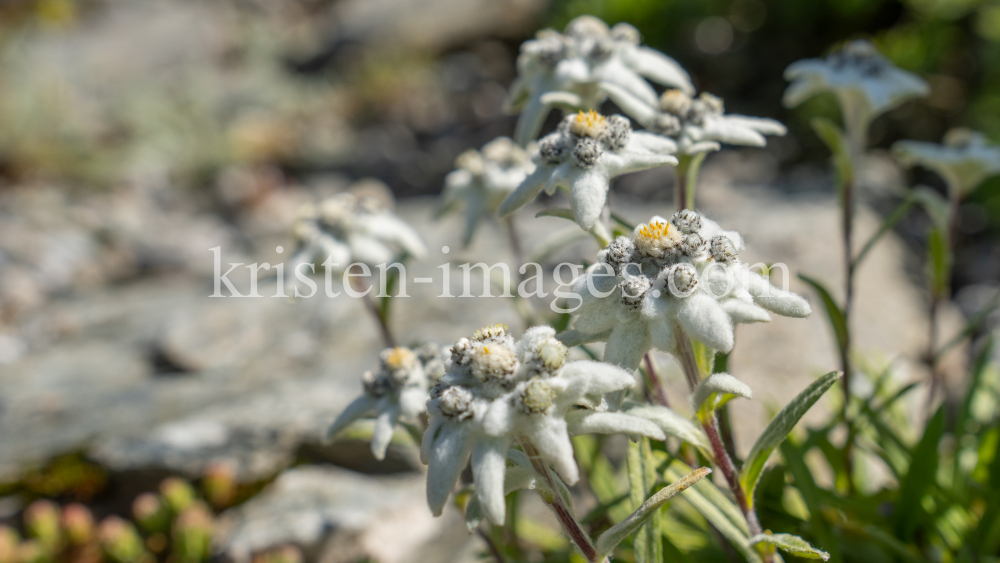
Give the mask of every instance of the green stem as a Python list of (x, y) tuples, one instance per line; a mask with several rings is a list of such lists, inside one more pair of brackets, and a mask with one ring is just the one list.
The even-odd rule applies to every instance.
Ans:
[(396, 341), (388, 324), (387, 316), (385, 313), (385, 308), (379, 306), (371, 292), (372, 287), (366, 282), (355, 276), (350, 276), (351, 284), (356, 292), (367, 292), (362, 300), (370, 314), (375, 319), (386, 347), (392, 348), (396, 348)]

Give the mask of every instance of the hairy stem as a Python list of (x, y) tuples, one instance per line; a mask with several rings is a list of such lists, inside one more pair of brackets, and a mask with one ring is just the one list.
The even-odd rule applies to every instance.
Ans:
[(573, 516), (572, 513), (559, 494), (559, 488), (547, 465), (540, 457), (534, 446), (528, 440), (521, 440), (521, 447), (529, 458), (535, 471), (541, 475), (552, 492), (552, 501), (542, 498), (549, 503), (564, 530), (578, 547), (590, 563), (608, 563), (608, 559), (600, 559), (596, 548), (590, 538)]
[(651, 352), (647, 352), (644, 357), (645, 363), (650, 385), (657, 400), (661, 405), (669, 408), (669, 401), (662, 381), (659, 377), (656, 370), (651, 356)]
[(686, 155), (678, 155), (678, 163), (674, 170), (675, 172), (675, 206), (677, 210), (687, 209), (688, 201), (688, 176), (689, 166), (691, 162), (691, 158)]
[(498, 547), (488, 533), (487, 533), (480, 528), (477, 529), (478, 534), (486, 544), (492, 556), (496, 559), (497, 563), (505, 563), (503, 556)]
[(514, 261), (514, 278), (520, 284), (520, 269), (524, 262), (523, 248), (521, 242), (514, 220), (514, 215), (512, 214), (505, 219), (504, 221)]
[[(731, 458), (726, 450), (719, 432), (717, 419), (713, 413), (711, 421), (704, 421), (702, 425), (710, 440), (716, 464), (723, 474), (728, 485), (745, 517), (751, 537), (762, 533), (762, 528), (754, 510), (749, 504), (744, 490), (739, 479), (739, 472)], [(675, 333), (677, 337), (679, 360), (692, 391), (696, 389), (701, 379), (690, 339), (679, 326), (675, 326)], [(773, 557), (764, 554), (765, 563), (773, 563)]]
[(396, 347), (396, 341), (388, 324), (387, 316), (384, 311), (376, 302), (371, 293), (372, 286), (358, 277), (349, 275), (351, 284), (354, 290), (365, 294), (363, 300), (368, 311), (374, 318), (379, 328), (384, 342), (387, 347), (392, 348)]

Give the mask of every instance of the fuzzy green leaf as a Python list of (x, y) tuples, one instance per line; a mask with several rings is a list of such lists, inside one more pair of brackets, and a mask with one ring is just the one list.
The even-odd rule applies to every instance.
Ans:
[(596, 545), (598, 552), (604, 556), (608, 554), (623, 540), (637, 529), (664, 504), (677, 494), (687, 489), (712, 472), (709, 468), (702, 467), (676, 480), (670, 485), (662, 489), (648, 499), (634, 512), (618, 524), (607, 530), (598, 538)]
[(803, 539), (797, 536), (789, 534), (772, 534), (766, 532), (750, 538), (749, 542), (752, 546), (763, 542), (774, 546), (784, 551), (805, 559), (821, 559), (824, 561), (830, 560), (830, 554), (824, 551), (815, 548)]
[(627, 401), (622, 408), (623, 412), (649, 420), (661, 428), (665, 434), (702, 448), (707, 451), (711, 446), (704, 432), (697, 424), (666, 407), (655, 405), (638, 405)]
[(566, 219), (573, 221), (577, 220), (571, 208), (552, 207), (538, 212), (535, 216), (536, 218), (545, 217), (556, 217)]
[(744, 464), (740, 477), (741, 483), (746, 493), (748, 503), (753, 506), (753, 493), (762, 471), (773, 450), (784, 440), (801, 418), (812, 406), (841, 376), (843, 372), (830, 372), (815, 381), (787, 404), (769, 424), (753, 447)]
[(713, 373), (702, 381), (695, 390), (692, 401), (700, 419), (704, 421), (710, 420), (713, 412), (733, 398), (740, 397), (752, 399), (752, 390), (748, 385), (729, 374), (723, 373)]

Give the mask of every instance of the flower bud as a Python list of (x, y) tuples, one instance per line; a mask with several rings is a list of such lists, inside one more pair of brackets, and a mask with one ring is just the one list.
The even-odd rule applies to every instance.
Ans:
[(18, 559), (18, 550), (20, 539), (16, 531), (8, 526), (0, 525), (0, 563), (17, 563)]
[(196, 499), (196, 493), (190, 484), (180, 478), (170, 477), (161, 482), (160, 487), (160, 492), (169, 507), (173, 513), (178, 514), (188, 507)]
[(136, 521), (142, 529), (149, 533), (161, 532), (165, 531), (169, 528), (171, 517), (169, 508), (163, 500), (157, 495), (153, 493), (143, 493), (136, 498), (133, 503), (132, 508), (133, 515)]
[(142, 540), (135, 528), (131, 523), (117, 516), (108, 516), (98, 526), (98, 539), (102, 549), (107, 557), (116, 563), (146, 563), (151, 560), (151, 556), (145, 551)]
[(547, 383), (541, 379), (537, 378), (533, 378), (526, 383), (516, 401), (517, 407), (523, 412), (527, 414), (541, 414), (545, 412), (553, 405), (553, 401), (555, 394)]
[(438, 407), (442, 414), (445, 416), (459, 420), (463, 420), (472, 416), (471, 406), (474, 398), (471, 392), (467, 388), (460, 386), (452, 386), (441, 391), (438, 401)]
[(36, 539), (40, 547), (51, 553), (58, 551), (61, 544), (60, 513), (59, 507), (53, 502), (46, 500), (37, 500), (27, 507), (24, 512), (24, 520), (26, 531), (30, 537)]
[(229, 464), (221, 462), (212, 463), (207, 469), (202, 481), (202, 486), (207, 500), (216, 510), (228, 507), (234, 500), (236, 489), (236, 476), (234, 468)]
[(89, 509), (84, 505), (77, 503), (73, 503), (64, 507), (62, 513), (62, 527), (69, 542), (76, 546), (81, 546), (89, 543), (94, 539), (95, 527), (93, 516)]
[(573, 150), (573, 156), (577, 165), (582, 168), (590, 168), (596, 165), (603, 151), (599, 142), (593, 139), (585, 138), (577, 142)]
[(201, 563), (208, 560), (210, 553), (210, 544), (213, 533), (214, 524), (213, 517), (207, 506), (200, 502), (194, 502), (179, 514), (174, 526), (172, 535), (173, 543), (173, 551), (179, 563)]

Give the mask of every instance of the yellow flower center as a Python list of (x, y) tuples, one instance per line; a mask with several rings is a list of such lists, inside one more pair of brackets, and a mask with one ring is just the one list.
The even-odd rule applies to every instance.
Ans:
[(578, 136), (596, 138), (607, 129), (608, 125), (605, 117), (593, 110), (586, 112), (580, 111), (576, 116), (571, 123), (570, 129), (572, 133)]
[(412, 351), (406, 348), (397, 347), (388, 351), (384, 357), (384, 365), (388, 370), (393, 371), (405, 368), (412, 365), (413, 355)]
[(671, 223), (657, 221), (642, 225), (634, 240), (635, 247), (638, 252), (646, 256), (657, 258), (662, 258), (666, 250), (674, 247), (681, 242), (683, 238), (679, 230), (671, 227)]
[(670, 227), (670, 222), (650, 222), (652, 223), (642, 225), (636, 238), (641, 237), (648, 239), (658, 239), (663, 238), (669, 235)]

